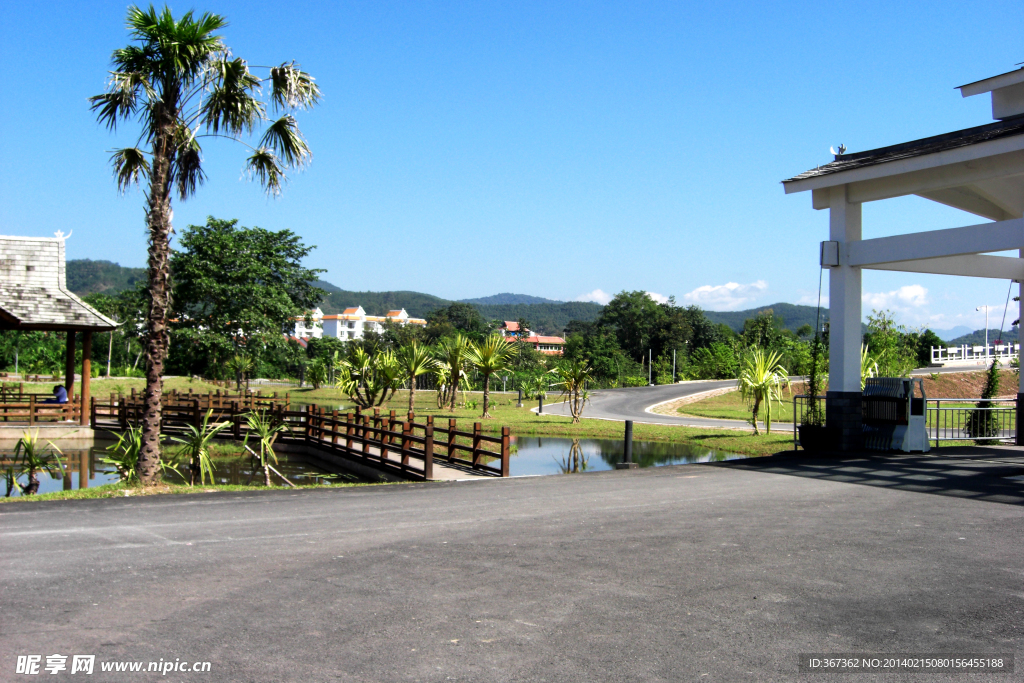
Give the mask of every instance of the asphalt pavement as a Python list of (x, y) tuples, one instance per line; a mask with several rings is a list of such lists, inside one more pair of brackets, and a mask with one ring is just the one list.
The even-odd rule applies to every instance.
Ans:
[[(798, 679), (798, 653), (1017, 653), (1024, 634), (1024, 508), (1020, 483), (1005, 477), (1024, 470), (1019, 451), (990, 449), (970, 458), (950, 450), (946, 459), (874, 457), (812, 461), (776, 457), (730, 466), (694, 465), (480, 482), (412, 484), (327, 490), (208, 494), (0, 505), (0, 681), (37, 679), (14, 674), (18, 655), (95, 654), (96, 675), (52, 677), (57, 680), (276, 681), (757, 681)], [(99, 673), (102, 662), (211, 662), (209, 673)], [(906, 675), (883, 680), (964, 680), (964, 675)], [(1019, 674), (975, 677), (970, 680), (1019, 680)], [(859, 674), (848, 680), (881, 680)]]

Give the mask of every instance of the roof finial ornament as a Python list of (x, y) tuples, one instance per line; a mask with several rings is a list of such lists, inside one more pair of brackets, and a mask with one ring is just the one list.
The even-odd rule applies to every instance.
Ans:
[(834, 147), (830, 147), (830, 152), (836, 157), (842, 156), (846, 152), (847, 148), (844, 144), (840, 144), (838, 148), (838, 152)]
[(73, 232), (73, 230), (65, 236), (62, 230), (58, 230), (54, 233), (57, 239), (66, 240), (70, 238)]

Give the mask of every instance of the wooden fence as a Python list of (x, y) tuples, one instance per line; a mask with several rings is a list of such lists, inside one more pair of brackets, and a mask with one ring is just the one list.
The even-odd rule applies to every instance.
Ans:
[(80, 397), (74, 397), (66, 403), (62, 404), (54, 403), (45, 403), (46, 400), (52, 400), (53, 394), (24, 394), (19, 401), (6, 400), (0, 401), (0, 416), (3, 422), (26, 423), (31, 426), (41, 423), (51, 423), (64, 421), (78, 423), (81, 417), (82, 410)]
[[(471, 431), (459, 430), (456, 419), (449, 419), (446, 427), (435, 425), (433, 415), (418, 423), (413, 412), (400, 419), (394, 410), (382, 416), (379, 407), (370, 414), (359, 410), (340, 415), (309, 404), (302, 410), (290, 410), (286, 399), (252, 396), (243, 401), (226, 397), (179, 397), (167, 396), (163, 405), (162, 432), (170, 434), (179, 433), (189, 425), (200, 426), (207, 412), (212, 410), (210, 423), (229, 422), (232, 426), (221, 434), (241, 441), (248, 432), (245, 417), (251, 411), (266, 411), (290, 430), (281, 438), (282, 442), (303, 443), (355, 460), (379, 470), (397, 473), (409, 478), (429, 480), (434, 478), (434, 459), (471, 470), (482, 475), (509, 477), (510, 429), (502, 426), (501, 437), (482, 434), (482, 423), (475, 422)], [(143, 403), (137, 398), (112, 396), (110, 402), (91, 401), (90, 409), (93, 427), (120, 432), (141, 420)]]

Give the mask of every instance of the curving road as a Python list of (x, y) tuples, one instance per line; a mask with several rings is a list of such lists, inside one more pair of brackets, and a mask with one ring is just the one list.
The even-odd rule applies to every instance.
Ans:
[[(591, 391), (591, 399), (584, 411), (584, 417), (613, 420), (630, 420), (645, 423), (720, 428), (749, 428), (748, 421), (663, 415), (646, 411), (650, 407), (660, 403), (675, 400), (700, 393), (737, 385), (737, 380), (726, 380), (692, 381), (679, 384), (599, 390)], [(544, 413), (569, 416), (568, 404), (553, 403), (544, 405)]]

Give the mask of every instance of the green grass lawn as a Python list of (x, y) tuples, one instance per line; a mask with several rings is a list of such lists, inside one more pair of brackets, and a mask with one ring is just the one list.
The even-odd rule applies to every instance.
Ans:
[[(692, 416), (725, 419), (731, 419), (749, 421), (751, 417), (750, 407), (746, 401), (742, 399), (739, 391), (733, 391), (682, 406), (678, 409), (679, 413)], [(792, 424), (793, 419), (792, 412), (792, 394), (784, 391), (781, 405), (775, 401), (772, 405), (772, 422), (786, 422)], [(764, 410), (763, 406), (761, 414), (763, 420)]]

